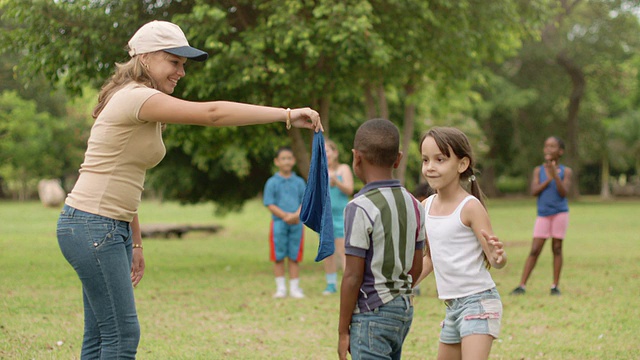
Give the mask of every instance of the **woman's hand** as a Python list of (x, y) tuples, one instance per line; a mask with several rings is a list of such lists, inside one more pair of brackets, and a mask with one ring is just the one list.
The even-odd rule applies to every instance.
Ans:
[(131, 273), (131, 280), (134, 287), (136, 287), (141, 280), (144, 274), (145, 264), (142, 248), (133, 248), (133, 257)]
[(290, 114), (291, 122), (292, 126), (299, 128), (305, 128), (314, 130), (316, 132), (320, 131), (324, 131), (318, 112), (310, 108), (307, 107), (305, 108), (290, 109)]

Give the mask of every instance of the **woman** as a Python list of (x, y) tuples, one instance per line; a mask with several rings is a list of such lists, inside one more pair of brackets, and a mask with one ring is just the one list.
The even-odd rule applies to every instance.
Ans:
[(140, 202), (146, 170), (158, 164), (166, 153), (161, 134), (163, 124), (170, 123), (209, 126), (234, 126), (286, 122), (287, 129), (292, 126), (322, 131), (319, 114), (310, 108), (285, 109), (221, 101), (203, 102), (185, 101), (171, 96), (179, 80), (185, 76), (184, 66), (187, 60), (205, 61), (209, 54), (190, 46), (182, 30), (176, 24), (160, 21), (153, 21), (141, 27), (128, 42), (131, 60), (123, 64), (116, 64), (115, 74), (102, 88), (93, 115), (95, 119), (78, 180), (67, 199), (58, 221), (57, 236), (62, 253), (78, 274), (83, 288), (85, 324), (81, 358), (120, 359), (135, 358), (140, 335), (140, 331), (134, 299), (133, 289), (143, 277), (145, 265), (137, 209)]

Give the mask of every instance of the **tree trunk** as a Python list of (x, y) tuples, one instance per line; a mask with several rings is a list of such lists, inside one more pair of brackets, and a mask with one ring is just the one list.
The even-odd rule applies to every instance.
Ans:
[(330, 123), (329, 119), (330, 119), (329, 113), (330, 113), (331, 98), (328, 96), (324, 96), (320, 98), (319, 105), (319, 112), (325, 133), (325, 136), (328, 137), (330, 136)]
[(405, 182), (405, 177), (410, 145), (413, 138), (415, 123), (416, 106), (411, 101), (411, 96), (415, 91), (415, 87), (409, 83), (405, 88), (407, 102), (405, 103), (404, 120), (401, 139), (401, 145), (400, 149), (403, 154), (399, 165), (396, 171), (396, 177), (404, 186)]
[(578, 149), (578, 139), (579, 131), (578, 116), (580, 103), (585, 91), (586, 84), (586, 80), (582, 69), (569, 58), (564, 51), (560, 51), (556, 58), (556, 62), (565, 69), (570, 77), (572, 84), (572, 89), (569, 100), (567, 122), (567, 163), (572, 167), (574, 176), (573, 181), (574, 186), (570, 188), (569, 198), (576, 199), (579, 195), (578, 181), (580, 170), (580, 161)]
[(609, 163), (608, 154), (605, 153), (602, 159), (601, 180), (601, 186), (600, 197), (603, 199), (611, 199), (610, 180), (610, 168)]
[(389, 119), (389, 112), (388, 107), (385, 90), (383, 84), (379, 84), (376, 88), (377, 92), (377, 96), (379, 109), (380, 110), (379, 117), (383, 118), (384, 119)]
[(483, 162), (483, 170), (481, 174), (482, 180), (481, 184), (483, 191), (487, 197), (496, 197), (499, 195), (499, 191), (497, 187), (496, 170), (495, 164), (496, 164), (498, 152), (496, 145), (495, 130), (490, 121), (484, 121), (482, 127), (483, 131), (487, 138), (489, 143), (489, 151), (487, 155), (486, 161)]
[[(310, 166), (310, 162), (309, 149), (303, 137), (302, 131), (297, 128), (292, 128), (288, 133), (290, 139), (292, 144), (291, 146), (296, 160), (296, 164), (299, 172), (298, 174), (308, 181), (308, 175)], [(304, 131), (305, 135), (309, 131), (305, 129)]]
[(376, 118), (378, 113), (376, 106), (376, 101), (373, 95), (373, 91), (371, 83), (367, 82), (364, 87), (365, 102), (366, 110), (365, 108), (367, 119), (371, 119)]

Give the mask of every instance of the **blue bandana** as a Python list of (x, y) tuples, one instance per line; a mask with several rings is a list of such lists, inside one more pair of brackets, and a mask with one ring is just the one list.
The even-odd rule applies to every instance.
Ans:
[(315, 132), (313, 140), (311, 162), (306, 186), (302, 201), (300, 217), (301, 221), (307, 226), (319, 234), (319, 246), (317, 255), (315, 261), (318, 262), (333, 254), (335, 249), (334, 238), (333, 222), (329, 189), (328, 165), (325, 150), (325, 144), (322, 132)]

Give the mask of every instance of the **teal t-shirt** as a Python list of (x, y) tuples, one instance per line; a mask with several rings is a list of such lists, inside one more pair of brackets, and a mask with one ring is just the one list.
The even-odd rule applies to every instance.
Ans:
[[(275, 205), (286, 212), (295, 212), (301, 205), (306, 185), (305, 181), (295, 173), (293, 173), (287, 178), (282, 177), (278, 172), (266, 181), (263, 196), (263, 204), (266, 206), (271, 205)], [(273, 220), (280, 220), (277, 216), (273, 215)]]
[[(330, 194), (332, 215), (333, 219), (334, 235), (335, 238), (344, 238), (344, 210), (349, 201), (349, 197), (345, 194), (336, 186), (330, 186), (329, 192)], [(338, 176), (338, 180), (342, 181), (342, 176)]]

